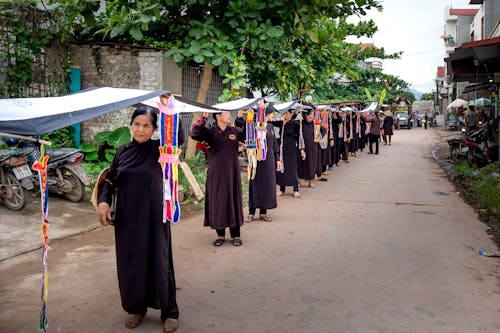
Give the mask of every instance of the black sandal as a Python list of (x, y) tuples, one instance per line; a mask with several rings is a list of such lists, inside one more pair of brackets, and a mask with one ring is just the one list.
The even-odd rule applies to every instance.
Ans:
[(213, 242), (213, 245), (216, 247), (222, 246), (225, 241), (225, 239), (219, 239), (221, 238), (217, 239)]
[(232, 243), (233, 241), (233, 245), (236, 246), (241, 246), (242, 244), (242, 240), (238, 237), (234, 237)]

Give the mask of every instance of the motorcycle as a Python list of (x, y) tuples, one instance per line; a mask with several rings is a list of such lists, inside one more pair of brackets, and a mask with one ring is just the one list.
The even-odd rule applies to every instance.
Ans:
[[(68, 200), (74, 202), (78, 202), (83, 199), (85, 192), (85, 186), (90, 184), (90, 179), (86, 174), (81, 163), (84, 156), (79, 149), (72, 148), (49, 148), (45, 150), (46, 155), (50, 156), (47, 168), (47, 185), (50, 191), (63, 196)], [(31, 165), (40, 158), (40, 152), (36, 143), (26, 142), (21, 147), (16, 150), (28, 150), (31, 152), (27, 156), (28, 164)], [(38, 173), (33, 171), (30, 178), (23, 179), (21, 183), (25, 189), (30, 190), (39, 186), (39, 182)]]
[(7, 208), (18, 211), (22, 209), (26, 204), (27, 200), (25, 191), (20, 182), (33, 176), (30, 168), (29, 168), (26, 155), (30, 154), (31, 150), (26, 150), (22, 151), (18, 150), (2, 149), (0, 152), (0, 200), (4, 203)]
[(492, 144), (490, 140), (492, 133), (491, 128), (491, 124), (488, 123), (481, 127), (472, 131), (466, 132), (465, 128), (462, 128), (463, 137), (460, 139), (452, 139), (448, 140), (450, 152), (450, 157), (454, 162), (459, 163), (465, 160), (472, 166), (483, 167), (497, 159), (498, 145)]

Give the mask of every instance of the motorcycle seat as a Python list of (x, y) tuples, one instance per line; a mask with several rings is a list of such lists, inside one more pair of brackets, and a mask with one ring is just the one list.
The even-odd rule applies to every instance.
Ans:
[(51, 149), (47, 149), (45, 154), (50, 156), (49, 163), (58, 161), (80, 152), (80, 150), (72, 148), (55, 148)]

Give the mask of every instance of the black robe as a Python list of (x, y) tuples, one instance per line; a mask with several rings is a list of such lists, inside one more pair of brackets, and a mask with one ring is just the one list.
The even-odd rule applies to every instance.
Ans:
[(306, 159), (302, 160), (299, 153), (297, 167), (298, 173), (298, 178), (306, 180), (311, 180), (315, 178), (315, 176), (320, 158), (319, 146), (318, 143), (314, 142), (314, 122), (308, 122), (304, 120), (302, 122), (302, 131), (305, 145)]
[(203, 118), (191, 128), (190, 136), (195, 140), (200, 141), (205, 141), (208, 146), (208, 164), (206, 182), (205, 205), (205, 214), (204, 225), (218, 230), (243, 225), (242, 187), (241, 186), (241, 172), (238, 154), (239, 141), (244, 142), (245, 138), (243, 129), (229, 126), (222, 132), (217, 125), (206, 128)]
[[(145, 314), (147, 307), (168, 309), (171, 314), (178, 313), (176, 301), (176, 290), (172, 257), (170, 223), (162, 223), (163, 211), (163, 194), (162, 169), (158, 162), (159, 154), (159, 140), (150, 140), (141, 144), (135, 141), (119, 147), (106, 177), (111, 182), (103, 182), (98, 201), (111, 203), (111, 194), (117, 189), (117, 204), (115, 220), (115, 234), (117, 269), (120, 294), (124, 310), (133, 314)], [(179, 137), (179, 147), (185, 139)]]
[(266, 160), (257, 162), (256, 174), (254, 179), (249, 181), (249, 208), (271, 209), (277, 207), (276, 186), (276, 161), (279, 160), (279, 149), (275, 134), (274, 128), (271, 123), (267, 123), (266, 128), (267, 151)]
[(383, 127), (385, 136), (386, 135), (393, 135), (393, 126), (394, 122), (393, 117), (386, 116), (385, 118), (384, 116)]
[(283, 173), (279, 171), (276, 174), (276, 181), (279, 186), (292, 186), (297, 183), (297, 160), (300, 156), (298, 146), (300, 131), (300, 126), (298, 121), (295, 120), (291, 120), (281, 127), (280, 140), (280, 146), (282, 150), (283, 160)]
[(354, 153), (358, 150), (359, 146), (359, 137), (361, 128), (360, 127), (358, 128), (356, 124), (357, 122), (357, 115), (353, 113), (352, 120), (352, 132), (353, 132), (351, 140), (349, 144), (349, 152)]
[(333, 130), (332, 137), (334, 142), (334, 146), (330, 149), (332, 149), (332, 166), (333, 164), (337, 165), (340, 159), (341, 144), (342, 145), (343, 145), (343, 141), (340, 136), (339, 130), (339, 126), (342, 121), (338, 115), (336, 119), (335, 120), (332, 116), (331, 122), (332, 120), (332, 132)]

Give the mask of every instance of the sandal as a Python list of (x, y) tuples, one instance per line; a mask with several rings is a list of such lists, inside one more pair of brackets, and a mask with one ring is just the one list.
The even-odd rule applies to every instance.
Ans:
[(272, 220), (272, 218), (266, 215), (260, 215), (259, 217), (260, 219), (265, 221), (266, 222), (271, 222)]
[(250, 214), (245, 218), (245, 222), (244, 220), (245, 223), (250, 223), (254, 221), (254, 215)]
[(236, 246), (241, 246), (242, 244), (242, 240), (238, 237), (234, 237), (232, 243), (233, 241), (233, 245)]
[(222, 246), (225, 241), (225, 239), (217, 238), (219, 239), (216, 239), (213, 243), (214, 246), (217, 247)]
[(178, 326), (178, 321), (177, 319), (169, 318), (165, 320), (163, 324), (163, 333), (172, 333), (176, 331), (179, 325)]
[(132, 329), (138, 327), (141, 322), (143, 318), (143, 316), (141, 315), (131, 314), (130, 313), (125, 322), (125, 327), (129, 329)]
[(311, 181), (308, 182), (308, 187), (313, 188), (315, 187), (315, 184), (311, 183), (313, 182)]

